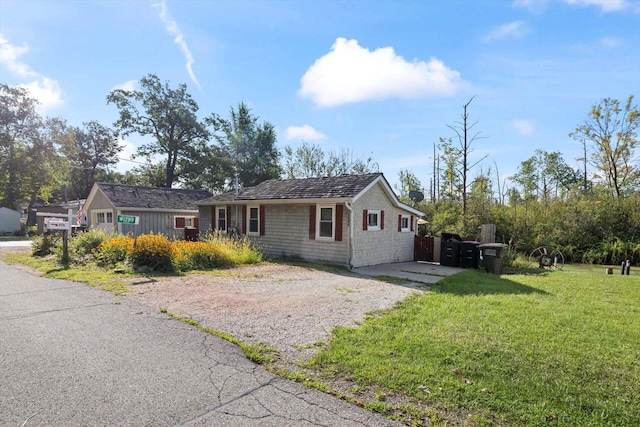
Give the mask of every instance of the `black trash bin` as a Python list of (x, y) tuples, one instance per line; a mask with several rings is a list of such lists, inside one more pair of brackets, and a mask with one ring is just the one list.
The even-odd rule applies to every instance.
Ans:
[(191, 241), (193, 242), (198, 241), (199, 237), (199, 231), (197, 228), (185, 227), (185, 240), (187, 241)]
[(502, 274), (503, 270), (503, 261), (508, 245), (499, 243), (489, 243), (479, 245), (482, 261), (482, 267), (492, 274)]
[(461, 263), (463, 268), (469, 268), (478, 269), (480, 264), (480, 242), (474, 241), (463, 241), (461, 245)]
[(450, 233), (442, 233), (441, 238), (441, 246), (440, 263), (442, 266), (459, 267), (461, 260), (461, 238), (459, 235)]

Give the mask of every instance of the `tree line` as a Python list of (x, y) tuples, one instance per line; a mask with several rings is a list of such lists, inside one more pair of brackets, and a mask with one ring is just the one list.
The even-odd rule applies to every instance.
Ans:
[[(64, 119), (43, 117), (38, 111), (37, 101), (31, 97), (25, 88), (0, 84), (0, 205), (19, 210), (26, 205), (28, 210), (38, 201), (53, 202), (86, 198), (95, 182), (102, 181), (133, 185), (206, 189), (216, 193), (229, 190), (237, 179), (244, 186), (252, 186), (269, 179), (336, 175), (346, 173), (365, 173), (377, 167), (371, 159), (362, 160), (349, 151), (326, 152), (318, 145), (304, 144), (295, 151), (287, 146), (283, 157), (276, 146), (277, 138), (274, 126), (270, 122), (261, 120), (241, 101), (236, 108), (231, 108), (227, 118), (215, 113), (200, 118), (198, 103), (190, 96), (185, 83), (173, 88), (169, 82), (162, 82), (155, 74), (149, 74), (140, 79), (135, 90), (114, 89), (105, 99), (118, 110), (118, 119), (111, 127), (91, 120), (79, 126), (71, 126)], [(133, 157), (140, 163), (124, 174), (113, 171), (119, 161), (123, 147), (120, 140), (131, 135), (140, 135), (145, 140)]]
[[(0, 205), (16, 209), (41, 201), (52, 202), (85, 198), (96, 181), (139, 185), (207, 189), (215, 193), (231, 190), (236, 179), (248, 187), (269, 179), (314, 177), (379, 171), (379, 166), (372, 157), (362, 158), (348, 149), (326, 152), (320, 145), (305, 143), (295, 149), (287, 145), (281, 153), (276, 146), (277, 137), (273, 124), (259, 119), (243, 101), (225, 117), (213, 112), (201, 118), (198, 105), (188, 92), (185, 83), (174, 87), (152, 73), (141, 78), (134, 90), (115, 89), (106, 96), (107, 102), (118, 110), (118, 120), (109, 127), (94, 120), (72, 127), (64, 119), (43, 117), (38, 112), (37, 103), (24, 88), (0, 84)], [(640, 112), (630, 96), (623, 102), (607, 97), (594, 104), (583, 122), (567, 134), (582, 147), (581, 167), (571, 167), (560, 151), (535, 150), (531, 157), (520, 163), (515, 174), (507, 178), (501, 177), (497, 165), (487, 168), (485, 158), (471, 163), (474, 144), (484, 137), (470, 115), (472, 97), (464, 106), (459, 120), (448, 126), (451, 136), (441, 138), (433, 146), (432, 176), (426, 187), (409, 169), (399, 172), (397, 192), (401, 200), (423, 211), (428, 222), (425, 232), (435, 235), (445, 231), (473, 237), (482, 223), (497, 224), (498, 239), (525, 253), (539, 246), (560, 247), (570, 261), (613, 262), (625, 257), (640, 263), (640, 166), (638, 160), (638, 129), (640, 125)], [(131, 135), (143, 136), (145, 141), (137, 150), (134, 157), (140, 164), (123, 174), (113, 170), (122, 153), (121, 139)], [(416, 204), (408, 195), (413, 190), (422, 190), (427, 197)]]
[(583, 156), (577, 159), (581, 167), (571, 167), (560, 151), (535, 150), (532, 156), (520, 163), (515, 174), (507, 179), (501, 178), (497, 164), (490, 168), (469, 161), (474, 142), (483, 136), (472, 128), (477, 124), (469, 119), (469, 102), (463, 106), (461, 120), (452, 125), (453, 137), (442, 137), (434, 147), (433, 176), (426, 188), (410, 170), (400, 171), (398, 191), (403, 202), (410, 203), (409, 190), (423, 190), (427, 198), (414, 206), (424, 212), (429, 222), (424, 232), (436, 236), (445, 231), (471, 237), (476, 236), (481, 224), (497, 224), (497, 241), (508, 243), (519, 252), (526, 254), (541, 246), (560, 249), (569, 261), (579, 262), (619, 264), (628, 259), (640, 264), (640, 159), (638, 155), (638, 130), (640, 126), (640, 111), (630, 95), (624, 102), (607, 97), (594, 104), (583, 122), (567, 134), (582, 147)]

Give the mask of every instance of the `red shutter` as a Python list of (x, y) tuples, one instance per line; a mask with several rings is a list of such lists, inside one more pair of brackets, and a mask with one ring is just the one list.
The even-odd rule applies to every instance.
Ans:
[(316, 235), (316, 205), (310, 205), (309, 208), (309, 239), (315, 239)]
[(185, 218), (183, 217), (175, 217), (175, 228), (185, 228)]
[(414, 219), (413, 215), (411, 215), (410, 220), (410, 230), (413, 231), (414, 231)]
[(368, 210), (363, 210), (363, 231), (366, 231), (368, 228)]
[(197, 229), (199, 229), (199, 218), (197, 217), (196, 216), (193, 220), (194, 227)]
[(259, 235), (264, 237), (265, 233), (265, 206), (260, 204), (259, 209)]
[(384, 211), (382, 210), (380, 214), (380, 229), (383, 230), (384, 230)]
[(344, 205), (340, 204), (336, 205), (336, 214), (335, 218), (336, 222), (335, 229), (335, 241), (342, 241), (343, 227), (343, 211)]
[(398, 232), (401, 232), (402, 230), (402, 215), (398, 215)]
[(244, 234), (248, 234), (246, 233), (247, 223), (247, 207), (248, 206), (244, 205), (242, 207), (242, 223), (240, 228), (243, 235)]

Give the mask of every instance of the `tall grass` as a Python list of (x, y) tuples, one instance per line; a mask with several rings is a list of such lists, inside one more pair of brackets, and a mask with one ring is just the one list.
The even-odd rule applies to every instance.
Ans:
[(328, 348), (317, 355), (311, 364), (326, 374), (338, 373), (359, 383), (406, 395), (423, 405), (439, 408), (443, 413), (469, 414), (458, 418), (468, 425), (495, 424), (518, 425), (640, 426), (640, 276), (605, 276), (603, 267), (599, 274), (578, 270), (547, 272), (536, 275), (497, 276), (470, 270), (443, 280), (430, 292), (410, 298), (382, 316), (370, 317), (361, 327), (336, 329)]

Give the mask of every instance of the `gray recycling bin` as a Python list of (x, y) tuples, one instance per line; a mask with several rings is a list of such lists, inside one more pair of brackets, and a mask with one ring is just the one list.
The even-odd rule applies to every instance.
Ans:
[(494, 274), (502, 274), (503, 270), (503, 261), (508, 245), (499, 243), (489, 243), (485, 244), (481, 244), (479, 247), (482, 260), (481, 263), (481, 267)]

